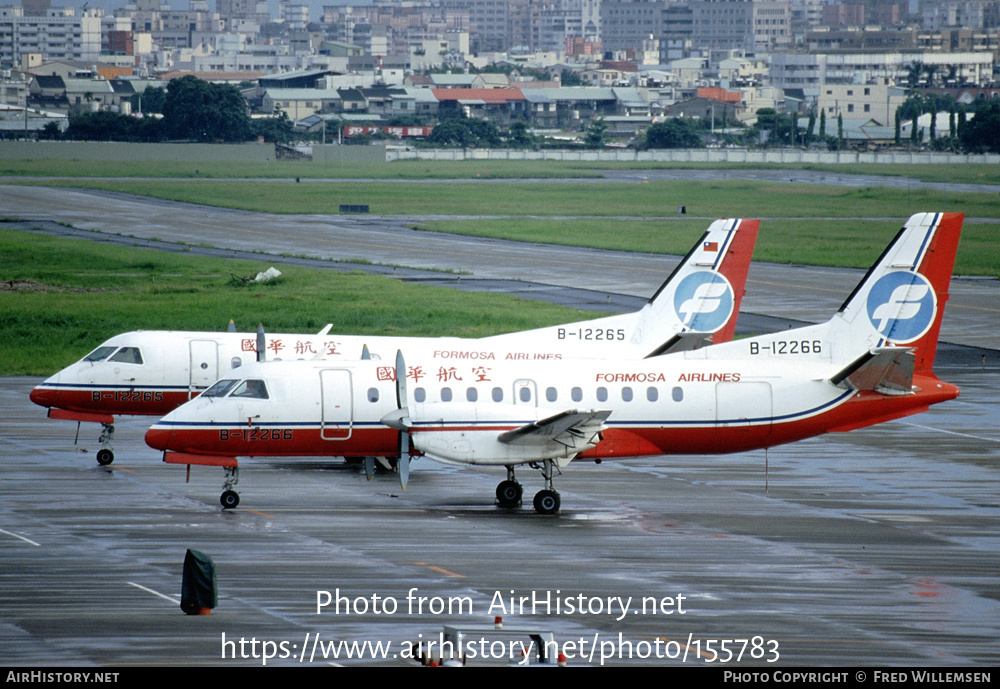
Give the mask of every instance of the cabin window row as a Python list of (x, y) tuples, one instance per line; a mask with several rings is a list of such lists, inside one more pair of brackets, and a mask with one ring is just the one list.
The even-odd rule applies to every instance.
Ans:
[[(533, 402), (534, 389), (528, 385), (515, 389), (515, 401), (526, 403)], [(631, 386), (623, 386), (617, 393), (622, 402), (632, 402), (636, 397), (636, 393)], [(451, 387), (445, 386), (439, 389), (439, 401), (444, 402), (451, 402), (455, 400), (455, 392)], [(561, 397), (557, 388), (549, 387), (544, 390), (544, 400), (549, 403), (557, 403)], [(657, 402), (660, 397), (660, 389), (654, 386), (648, 386), (644, 391), (645, 399), (650, 402)], [(596, 402), (608, 402), (613, 392), (603, 386), (596, 388)], [(499, 404), (505, 401), (505, 390), (500, 387), (493, 387), (490, 391), (490, 399)], [(480, 400), (480, 389), (475, 387), (468, 387), (465, 391), (465, 400), (474, 403)], [(576, 403), (582, 402), (584, 397), (583, 388), (574, 387), (569, 390), (569, 399)], [(414, 401), (422, 403), (427, 401), (427, 389), (423, 387), (416, 387), (413, 392)], [(684, 396), (683, 389), (678, 386), (671, 388), (670, 397), (675, 402), (681, 402)], [(379, 399), (379, 390), (374, 388), (369, 388), (367, 396), (369, 402), (376, 403)], [(642, 395), (643, 391), (639, 389), (638, 394)]]

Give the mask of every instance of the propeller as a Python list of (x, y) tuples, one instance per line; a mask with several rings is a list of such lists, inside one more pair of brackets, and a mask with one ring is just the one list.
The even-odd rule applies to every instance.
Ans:
[(409, 430), (412, 425), (409, 417), (405, 361), (401, 351), (398, 351), (396, 357), (396, 387), (397, 409), (384, 416), (381, 420), (384, 424), (399, 431), (399, 459), (397, 465), (401, 487), (405, 490), (408, 480), (409, 466), (411, 459)]
[(266, 347), (264, 326), (260, 323), (257, 330), (256, 341), (257, 357), (257, 361), (261, 362), (265, 361)]

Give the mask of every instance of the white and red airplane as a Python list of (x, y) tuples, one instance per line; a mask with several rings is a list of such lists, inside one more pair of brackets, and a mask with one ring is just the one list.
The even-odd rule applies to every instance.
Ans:
[(277, 362), (248, 365), (157, 422), (146, 434), (147, 444), (164, 452), (165, 462), (224, 466), (228, 472), (221, 504), (232, 508), (240, 502), (234, 488), (239, 456), (349, 456), (398, 455), (401, 482), (405, 486), (411, 452), (447, 463), (505, 466), (509, 476), (496, 489), (502, 506), (520, 505), (521, 487), (514, 477), (514, 466), (528, 464), (542, 470), (546, 486), (533, 500), (537, 512), (553, 513), (561, 502), (552, 485), (552, 472), (575, 458), (594, 459), (664, 454), (727, 453), (774, 446), (833, 431), (847, 431), (913, 414), (957, 396), (959, 389), (936, 378), (932, 366), (963, 218), (961, 214), (922, 213), (912, 217), (836, 314), (826, 323), (645, 359), (562, 360), (542, 362), (446, 362), (397, 357), (396, 366), (374, 361), (343, 363), (329, 361)]
[(213, 382), (265, 354), (269, 359), (391, 359), (400, 348), (433, 362), (459, 364), (620, 356), (635, 359), (732, 339), (760, 221), (728, 218), (714, 222), (644, 307), (637, 312), (477, 339), (330, 335), (330, 324), (316, 335), (172, 331), (137, 331), (114, 336), (76, 363), (50, 377), (31, 391), (30, 400), (48, 409), (50, 418), (103, 424), (97, 462), (110, 465), (113, 459), (114, 415), (163, 415), (204, 391)]

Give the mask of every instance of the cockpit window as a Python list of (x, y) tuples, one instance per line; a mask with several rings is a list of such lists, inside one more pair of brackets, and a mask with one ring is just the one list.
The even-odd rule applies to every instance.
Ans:
[(139, 349), (135, 347), (122, 347), (108, 360), (121, 363), (138, 364), (142, 365), (143, 361), (141, 353)]
[(92, 362), (103, 361), (117, 348), (112, 346), (101, 346), (96, 349), (85, 357), (84, 357), (83, 361)]
[(238, 380), (226, 379), (218, 381), (201, 394), (202, 397), (222, 397), (237, 384)]
[(265, 399), (270, 398), (263, 380), (248, 379), (240, 383), (233, 391), (230, 396), (237, 397)]

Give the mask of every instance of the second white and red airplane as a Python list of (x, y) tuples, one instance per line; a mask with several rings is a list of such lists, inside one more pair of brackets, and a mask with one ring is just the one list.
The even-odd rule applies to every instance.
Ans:
[(331, 335), (329, 325), (317, 335), (174, 331), (135, 331), (114, 336), (78, 362), (62, 370), (38, 385), (30, 394), (31, 401), (48, 409), (49, 418), (103, 424), (97, 461), (109, 465), (113, 460), (114, 418), (120, 415), (162, 416), (197, 395), (221, 377), (231, 376), (236, 368), (259, 359), (311, 359), (337, 361), (367, 358), (392, 360), (398, 349), (443, 365), (491, 364), (502, 361), (549, 361), (563, 358), (644, 357), (732, 340), (759, 225), (759, 220), (727, 219), (714, 221), (646, 305), (637, 312), (477, 339)]
[(507, 467), (507, 479), (497, 486), (497, 501), (503, 506), (519, 505), (522, 491), (513, 470), (524, 463), (542, 470), (546, 486), (533, 499), (537, 512), (557, 513), (561, 499), (552, 484), (553, 473), (573, 460), (668, 454), (727, 453), (774, 446), (834, 431), (847, 431), (914, 414), (959, 395), (956, 387), (938, 379), (932, 369), (963, 218), (962, 214), (914, 214), (837, 313), (825, 323), (652, 358), (533, 361), (439, 361), (399, 355), (394, 365), (376, 361), (338, 362), (329, 361), (271, 362), (243, 367), (153, 425), (145, 439), (171, 463), (224, 466), (228, 473), (221, 500), (224, 507), (236, 507), (237, 456), (399, 456), (400, 479), (405, 488), (411, 456), (420, 455), (448, 463)]

